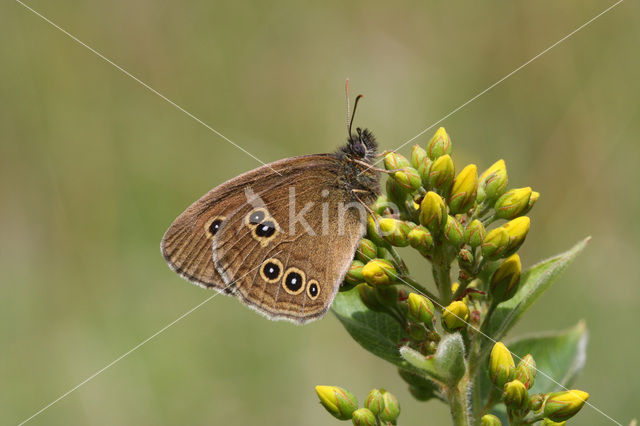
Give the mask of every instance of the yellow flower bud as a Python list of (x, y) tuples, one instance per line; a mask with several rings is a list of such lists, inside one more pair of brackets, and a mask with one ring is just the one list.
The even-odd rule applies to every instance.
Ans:
[(396, 170), (401, 169), (405, 167), (409, 167), (410, 165), (409, 161), (405, 157), (400, 154), (393, 152), (388, 152), (384, 157), (384, 165), (386, 170)]
[(477, 198), (480, 203), (486, 199), (490, 201), (494, 200), (504, 194), (508, 183), (506, 167), (504, 160), (500, 159), (480, 175), (479, 179), (478, 196)]
[(464, 232), (460, 224), (453, 216), (447, 215), (446, 220), (444, 231), (444, 236), (448, 243), (457, 248), (461, 246), (463, 242)]
[(508, 246), (509, 238), (508, 231), (501, 226), (490, 231), (486, 234), (482, 244), (482, 252), (484, 257), (491, 260), (498, 259), (505, 253)]
[(382, 237), (378, 228), (378, 223), (382, 216), (374, 213), (374, 215), (367, 215), (367, 232), (366, 237), (370, 240), (377, 246), (389, 246), (386, 242)]
[(574, 416), (582, 408), (589, 397), (589, 394), (583, 391), (577, 390), (570, 390), (570, 391), (551, 393), (545, 401), (543, 411), (545, 417), (553, 421), (558, 422), (565, 421)]
[(371, 411), (374, 415), (378, 415), (382, 411), (384, 407), (384, 401), (382, 393), (379, 389), (372, 389), (367, 396), (365, 401), (364, 406)]
[(469, 223), (465, 229), (464, 238), (465, 243), (470, 245), (471, 247), (475, 248), (481, 245), (485, 237), (486, 231), (484, 226), (480, 220), (475, 219)]
[(521, 263), (518, 255), (514, 254), (503, 261), (493, 274), (490, 282), (491, 292), (490, 292), (493, 299), (493, 303), (496, 304), (503, 302), (514, 296), (519, 286), (521, 273)]
[(354, 260), (351, 265), (345, 276), (344, 281), (349, 284), (357, 284), (363, 282), (364, 278), (362, 274), (362, 270), (364, 265), (364, 263), (358, 260)]
[(512, 380), (515, 369), (515, 364), (511, 354), (504, 344), (499, 342), (494, 345), (490, 355), (489, 366), (489, 375), (492, 382), (500, 388), (503, 388), (505, 384)]
[(498, 218), (507, 219), (511, 219), (521, 215), (527, 209), (532, 191), (530, 187), (526, 187), (524, 188), (512, 189), (503, 194), (496, 202), (494, 207)]
[(360, 408), (355, 411), (352, 415), (352, 422), (354, 426), (376, 426), (376, 418), (372, 411), (366, 408)]
[(446, 206), (442, 197), (433, 191), (429, 191), (422, 200), (421, 205), (419, 219), (420, 219), (420, 223), (430, 230), (434, 234), (438, 233), (443, 229), (447, 213), (446, 210)]
[(515, 253), (522, 245), (527, 235), (530, 228), (530, 218), (526, 216), (522, 216), (508, 222), (502, 226), (507, 232), (509, 239), (508, 245), (504, 255), (509, 255)]
[(520, 214), (527, 214), (532, 208), (539, 198), (540, 197), (540, 193), (535, 191), (532, 191), (528, 204), (524, 211)]
[(429, 185), (439, 193), (445, 196), (449, 194), (455, 174), (455, 168), (452, 160), (449, 155), (443, 155), (432, 163), (429, 174)]
[(440, 127), (431, 139), (428, 145), (427, 152), (429, 157), (433, 160), (441, 156), (446, 154), (450, 154), (452, 149), (451, 138), (447, 133), (444, 127)]
[(384, 238), (383, 239), (393, 246), (402, 247), (409, 245), (409, 242), (407, 236), (410, 230), (409, 226), (403, 221), (391, 218), (384, 218), (379, 220), (380, 235)]
[(456, 214), (466, 213), (470, 209), (472, 208), (475, 202), (477, 193), (478, 183), (477, 167), (474, 163), (467, 166), (455, 177), (449, 198), (449, 203), (448, 203), (451, 213)]
[(358, 248), (356, 252), (356, 258), (363, 262), (367, 262), (378, 256), (377, 255), (377, 246), (370, 239), (362, 238), (358, 244)]
[(460, 301), (453, 301), (450, 305), (446, 307), (442, 314), (442, 325), (448, 330), (454, 330), (465, 327), (469, 316), (469, 310), (467, 306), (464, 302)]
[(490, 414), (485, 414), (487, 415), (482, 416), (480, 426), (502, 426), (502, 424), (499, 418), (494, 415)]
[(389, 285), (393, 283), (397, 275), (395, 268), (390, 262), (384, 259), (375, 259), (368, 262), (362, 269), (362, 274), (366, 282), (372, 286), (385, 285)]
[(424, 323), (429, 327), (433, 329), (434, 307), (432, 302), (426, 297), (416, 293), (410, 293), (407, 300), (408, 306), (408, 312), (409, 316), (412, 320)]
[(342, 388), (334, 386), (316, 386), (315, 390), (319, 398), (321, 403), (330, 414), (341, 420), (347, 420), (351, 418), (354, 411), (358, 408), (358, 404), (356, 398), (348, 391)]
[(400, 407), (398, 402), (395, 396), (389, 392), (383, 389), (380, 389), (381, 394), (382, 392), (384, 402), (384, 406), (383, 410), (379, 414), (379, 418), (384, 422), (393, 422), (394, 424), (400, 413)]
[(517, 366), (515, 371), (514, 378), (522, 382), (528, 390), (533, 386), (536, 372), (536, 366), (534, 358), (531, 354), (527, 354), (526, 356), (521, 359)]
[(394, 173), (393, 178), (396, 182), (405, 192), (410, 193), (415, 191), (419, 189), (422, 185), (422, 181), (420, 176), (417, 170), (411, 167), (406, 167), (399, 171)]
[(510, 409), (515, 411), (520, 414), (524, 414), (528, 410), (529, 398), (527, 389), (523, 383), (516, 379), (505, 384), (503, 394), (503, 399), (506, 406)]
[(396, 179), (390, 178), (385, 182), (386, 192), (387, 196), (389, 200), (397, 205), (404, 205), (409, 193), (406, 189), (399, 184)]
[(371, 206), (371, 209), (376, 213), (381, 215), (390, 205), (390, 203), (386, 195), (380, 195), (376, 200)]
[(423, 148), (416, 144), (412, 147), (411, 154), (411, 163), (415, 169), (417, 169), (426, 162), (430, 161), (429, 160), (426, 152)]
[(433, 239), (431, 234), (424, 226), (418, 226), (409, 231), (407, 238), (410, 245), (414, 248), (418, 250), (421, 254), (426, 255), (433, 246)]

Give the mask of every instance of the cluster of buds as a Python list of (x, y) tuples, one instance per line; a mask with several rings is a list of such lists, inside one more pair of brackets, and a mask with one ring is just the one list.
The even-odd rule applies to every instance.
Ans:
[(331, 415), (340, 420), (352, 420), (353, 424), (357, 426), (396, 425), (400, 411), (400, 406), (395, 396), (389, 392), (383, 389), (374, 389), (370, 391), (365, 400), (364, 407), (359, 408), (358, 401), (349, 391), (339, 387), (333, 386), (316, 386), (316, 392), (319, 398), (320, 402)]
[[(342, 291), (356, 287), (365, 305), (371, 310), (388, 313), (398, 319), (407, 331), (407, 341), (425, 354), (434, 354), (440, 337), (433, 327), (438, 318), (445, 332), (464, 332), (469, 324), (479, 326), (496, 305), (512, 298), (519, 288), (521, 264), (517, 251), (524, 242), (530, 227), (530, 218), (525, 216), (540, 196), (529, 187), (509, 189), (505, 162), (501, 159), (479, 175), (476, 164), (466, 165), (457, 175), (452, 156), (452, 141), (444, 128), (439, 128), (425, 148), (415, 144), (410, 159), (393, 152), (384, 155), (384, 165), (390, 176), (386, 183), (386, 192), (374, 204), (367, 225), (367, 235), (361, 240), (354, 260), (345, 278)], [(401, 247), (411, 247), (431, 262), (439, 295), (433, 295), (410, 279), (405, 265), (396, 250)], [(456, 262), (458, 267), (458, 283), (451, 284), (451, 270)], [(408, 285), (415, 293), (407, 294), (402, 285)], [(479, 278), (487, 271), (495, 271), (483, 280)], [(507, 220), (501, 224), (494, 224), (500, 220)]]
[[(501, 399), (505, 403), (511, 424), (530, 423), (534, 420), (544, 419), (545, 424), (551, 425), (564, 422), (578, 413), (589, 397), (588, 393), (578, 390), (569, 390), (545, 394), (528, 394), (533, 385), (537, 369), (533, 357), (529, 354), (520, 359), (519, 364), (515, 364), (511, 353), (503, 343), (497, 342), (491, 351), (489, 363), (489, 376), (493, 384), (502, 390)], [(501, 425), (500, 420), (492, 415), (485, 415), (482, 419), (482, 425)]]

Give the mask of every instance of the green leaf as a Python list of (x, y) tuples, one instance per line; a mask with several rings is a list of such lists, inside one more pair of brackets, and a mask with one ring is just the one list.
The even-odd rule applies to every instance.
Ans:
[[(484, 331), (496, 341), (501, 340), (517, 321), (531, 306), (555, 281), (573, 259), (584, 249), (590, 238), (590, 236), (575, 245), (567, 251), (539, 263), (530, 268), (522, 274), (520, 288), (513, 298), (497, 306), (491, 318), (488, 326)], [(482, 344), (485, 348), (494, 344), (487, 338)]]
[(338, 293), (332, 305), (333, 312), (348, 332), (363, 348), (377, 356), (400, 367), (407, 368), (407, 364), (400, 355), (398, 348), (400, 340), (407, 337), (405, 332), (394, 318), (387, 314), (371, 311), (363, 304), (356, 289)]
[[(567, 330), (522, 337), (506, 343), (509, 350), (515, 355), (514, 359), (517, 364), (521, 358), (528, 354), (532, 355), (536, 363), (536, 374), (533, 387), (529, 390), (529, 394), (551, 392), (569, 388), (582, 368), (586, 358), (586, 346), (588, 334), (584, 323), (580, 321), (577, 325)], [(491, 383), (487, 373), (488, 366), (482, 368), (477, 380), (475, 392), (483, 396), (483, 404), (485, 403), (490, 392), (494, 392), (494, 397), (499, 396), (499, 390)], [(494, 413), (502, 418), (506, 415), (504, 405), (500, 404), (494, 408)]]

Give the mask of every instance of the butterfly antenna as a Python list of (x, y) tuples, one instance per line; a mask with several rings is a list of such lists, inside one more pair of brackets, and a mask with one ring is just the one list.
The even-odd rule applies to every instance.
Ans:
[(360, 94), (355, 99), (353, 111), (351, 115), (351, 120), (349, 123), (349, 127), (348, 129), (349, 135), (351, 138), (351, 130), (354, 118), (355, 118), (355, 114), (359, 100), (364, 97), (362, 96), (364, 95)]
[(347, 129), (349, 133), (349, 138), (350, 136), (350, 106), (349, 85), (349, 78), (347, 78), (346, 81), (345, 85), (346, 105), (346, 121)]

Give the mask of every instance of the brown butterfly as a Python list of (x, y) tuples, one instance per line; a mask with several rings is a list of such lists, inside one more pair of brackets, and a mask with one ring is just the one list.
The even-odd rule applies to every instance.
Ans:
[(190, 282), (235, 296), (243, 303), (271, 319), (285, 319), (301, 324), (322, 317), (330, 306), (350, 265), (359, 241), (364, 232), (366, 216), (363, 206), (371, 204), (379, 194), (379, 170), (373, 167), (377, 146), (374, 136), (367, 129), (351, 132), (350, 120), (347, 144), (334, 153), (308, 155), (280, 160), (245, 173), (214, 188), (186, 209), (172, 224), (166, 232), (161, 243), (162, 254), (171, 268)]

